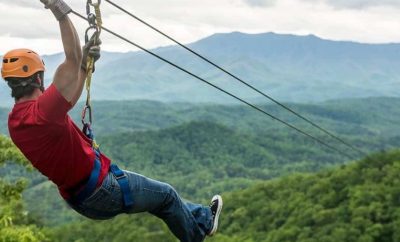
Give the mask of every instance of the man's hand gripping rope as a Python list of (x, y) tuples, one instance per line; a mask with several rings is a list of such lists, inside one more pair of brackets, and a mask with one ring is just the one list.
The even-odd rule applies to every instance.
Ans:
[[(90, 39), (91, 40), (86, 40), (86, 42), (82, 49), (83, 56), (82, 60), (82, 64), (81, 66), (84, 71), (87, 72), (87, 68), (88, 58), (92, 58), (93, 64), (93, 68), (92, 72), (94, 72), (94, 64), (100, 57), (100, 49), (101, 41), (97, 30)], [(73, 11), (63, 0), (39, 0), (44, 4), (45, 8), (50, 9), (58, 21), (62, 20), (66, 15)]]
[(88, 58), (92, 58), (93, 60), (93, 68), (92, 72), (96, 71), (95, 70), (95, 66), (94, 65), (96, 61), (100, 58), (101, 54), (101, 50), (100, 46), (102, 42), (101, 41), (98, 37), (96, 33), (95, 33), (85, 45), (83, 46), (82, 51), (83, 55), (81, 67), (85, 72), (87, 72)]

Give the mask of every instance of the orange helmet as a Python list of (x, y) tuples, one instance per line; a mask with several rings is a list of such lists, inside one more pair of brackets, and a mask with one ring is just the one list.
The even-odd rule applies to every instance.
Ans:
[(10, 77), (20, 77), (22, 78), (31, 76), (37, 72), (46, 70), (44, 63), (38, 54), (31, 50), (27, 49), (16, 49), (11, 51), (10, 51), (4, 55), (3, 59), (3, 63), (1, 71), (2, 76), (4, 79)]

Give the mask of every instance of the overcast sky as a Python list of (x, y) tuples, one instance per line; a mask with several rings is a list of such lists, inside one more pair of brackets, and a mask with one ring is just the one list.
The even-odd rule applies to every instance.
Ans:
[[(313, 34), (326, 39), (341, 40), (349, 40), (370, 43), (384, 43), (393, 42), (400, 43), (400, 0), (148, 0), (144, 1), (132, 0), (114, 0), (114, 1), (178, 39), (186, 43), (195, 41), (214, 33), (238, 31), (249, 33), (274, 32), (278, 33), (307, 34)], [(50, 12), (43, 8), (39, 0), (0, 0), (0, 55), (11, 49), (24, 47), (33, 49), (42, 54), (48, 54), (62, 51), (59, 33), (58, 24)], [(153, 47), (172, 44), (171, 43), (117, 10), (103, 0), (102, 5), (104, 17), (104, 25), (147, 47)], [(103, 49), (110, 51), (129, 51), (135, 49), (104, 32), (103, 37)], [(85, 0), (64, 0), (77, 11), (85, 14)], [(75, 17), (71, 17), (82, 39), (85, 28), (88, 24)]]

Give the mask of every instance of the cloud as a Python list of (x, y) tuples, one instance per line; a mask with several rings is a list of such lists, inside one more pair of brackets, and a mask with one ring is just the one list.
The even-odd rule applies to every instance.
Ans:
[[(38, 0), (15, 0), (13, 1), (8, 1), (7, 4), (10, 5), (18, 7), (26, 8), (43, 9), (44, 7), (43, 3), (42, 3)], [(84, 5), (86, 5), (86, 1), (78, 0), (64, 0), (68, 5), (72, 7), (72, 8), (77, 7)]]
[(277, 0), (243, 0), (245, 3), (251, 6), (258, 7), (269, 7), (274, 6), (277, 2)]
[[(394, 7), (400, 5), (400, 0), (267, 0), (206, 0), (198, 1), (176, 0), (150, 0), (146, 1), (132, 0), (113, 0), (113, 1), (184, 43), (189, 43), (215, 33), (238, 31), (249, 33), (271, 32), (298, 34), (313, 34), (327, 39), (340, 40), (349, 40), (372, 43), (400, 42), (400, 23), (398, 19), (398, 8)], [(45, 10), (39, 0), (0, 0), (0, 15), (2, 19), (0, 23), (0, 54), (12, 48), (28, 47), (36, 50), (41, 53), (52, 53), (62, 51), (59, 28), (57, 22), (49, 10)], [(151, 48), (173, 44), (172, 42), (154, 32), (110, 5), (106, 1), (102, 1), (103, 22), (105, 26), (141, 45)], [(123, 42), (107, 33), (103, 32), (102, 36), (103, 44), (103, 50), (114, 51), (127, 51), (136, 50), (132, 46)], [(88, 24), (75, 16), (70, 15), (82, 42)], [(79, 0), (64, 0), (79, 13), (85, 14), (85, 1)]]
[[(372, 7), (400, 7), (400, 0), (299, 0), (299, 2), (322, 3), (324, 3), (330, 6), (341, 9), (364, 9)], [(276, 0), (243, 0), (244, 3), (250, 6), (255, 7), (269, 7), (274, 6), (279, 2)]]
[(43, 7), (43, 4), (38, 1), (26, 0), (14, 0), (16, 1), (11, 1), (7, 2), (8, 6), (18, 7), (31, 8), (36, 8)]
[(400, 7), (400, 1), (398, 0), (302, 0), (304, 1), (320, 3), (325, 3), (336, 8), (347, 9), (364, 9), (374, 7), (396, 7), (396, 8)]

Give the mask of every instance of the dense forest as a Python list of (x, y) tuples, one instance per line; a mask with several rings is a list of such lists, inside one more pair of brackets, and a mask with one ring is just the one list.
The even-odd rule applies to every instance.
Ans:
[[(92, 105), (94, 109), (94, 127), (97, 134), (108, 135), (137, 131), (165, 129), (194, 121), (206, 121), (221, 124), (229, 128), (246, 133), (256, 133), (263, 131), (272, 134), (277, 130), (287, 130), (287, 128), (267, 117), (243, 105), (228, 105), (177, 103), (163, 103), (151, 101), (95, 101)], [(301, 104), (287, 103), (286, 105), (313, 121), (334, 132), (351, 139), (358, 135), (367, 135), (371, 137), (377, 137), (400, 135), (400, 130), (396, 129), (396, 125), (400, 120), (400, 98), (366, 98), (362, 99), (349, 99), (332, 101), (315, 104)], [(316, 135), (320, 134), (312, 127), (276, 105), (262, 103), (257, 106), (280, 118)], [(7, 134), (7, 116), (11, 108), (0, 108), (0, 133)], [(70, 113), (74, 120), (79, 124), (83, 103), (79, 103)]]
[[(46, 236), (41, 231), (38, 225), (35, 224), (36, 221), (29, 217), (27, 211), (25, 210), (22, 198), (22, 192), (26, 186), (26, 180), (19, 179), (13, 182), (6, 181), (3, 177), (0, 177), (0, 241), (18, 242), (22, 241), (23, 242), (27, 241), (36, 242), (45, 241)], [(22, 166), (26, 169), (30, 169), (28, 163), (19, 151), (14, 146), (10, 140), (3, 136), (0, 136), (0, 168), (2, 168), (6, 162), (11, 162)]]
[[(379, 242), (400, 241), (399, 227), (400, 223), (400, 181), (399, 177), (400, 169), (400, 151), (393, 151), (374, 155), (354, 164), (313, 174), (299, 174), (257, 184), (249, 189), (225, 194), (226, 205), (220, 233), (208, 241), (223, 242), (290, 242), (294, 241), (303, 242), (352, 242), (356, 241), (369, 242)], [(153, 218), (133, 217), (121, 216), (111, 222), (94, 223), (86, 221), (58, 228), (52, 231), (51, 235), (55, 241), (105, 241), (174, 241), (163, 226), (154, 222)], [(65, 233), (65, 231), (74, 231), (74, 233)]]
[[(400, 161), (400, 152), (378, 152), (400, 147), (399, 132), (395, 125), (400, 121), (400, 115), (397, 109), (400, 99), (379, 98), (371, 99), (334, 101), (316, 105), (306, 104), (292, 106), (368, 153), (379, 153), (366, 158), (347, 149), (354, 159), (350, 160), (303, 137), (241, 106), (174, 104), (165, 104), (154, 102), (97, 102), (95, 130), (102, 150), (122, 167), (172, 184), (187, 199), (206, 204), (214, 193), (222, 193), (226, 201), (222, 222), (221, 233), (209, 241), (302, 241), (306, 242), (327, 241), (398, 241), (395, 226), (398, 221), (396, 215), (396, 201), (400, 199), (396, 191), (396, 170)], [(0, 225), (0, 241), (168, 241), (176, 241), (162, 222), (148, 215), (120, 216), (109, 222), (92, 222), (79, 216), (65, 205), (54, 186), (32, 169), (6, 137), (2, 137), (0, 151)], [(312, 128), (292, 118), (270, 105), (262, 106), (311, 132)], [(76, 109), (71, 113), (76, 120), (79, 115)], [(317, 137), (327, 138), (314, 130)], [(6, 117), (2, 109), (0, 115)]]
[(223, 233), (233, 241), (295, 241), (330, 242), (377, 241), (381, 242), (392, 241), (400, 241), (399, 225), (400, 221), (400, 182), (399, 178), (400, 168), (400, 151), (387, 152), (370, 156), (357, 163), (311, 175), (296, 175), (260, 184), (242, 192), (231, 193), (226, 200), (236, 201), (226, 205)]
[[(312, 174), (297, 174), (259, 183), (247, 189), (224, 194), (226, 203), (220, 233), (209, 241), (225, 242), (230, 241), (289, 241), (335, 242), (340, 241), (400, 241), (400, 234), (398, 230), (400, 222), (400, 180), (398, 175), (400, 171), (400, 150), (391, 152), (376, 154), (356, 163)], [(103, 222), (82, 221), (51, 228), (40, 226), (40, 222), (28, 216), (20, 199), (23, 183), (8, 184), (2, 180), (0, 188), (1, 195), (0, 216), (1, 227), (0, 241), (145, 241), (175, 241), (164, 225), (156, 219), (147, 215), (120, 216), (111, 221)], [(13, 159), (20, 156), (7, 139), (1, 138), (0, 158), (3, 163), (5, 159), (20, 162), (24, 159)]]

